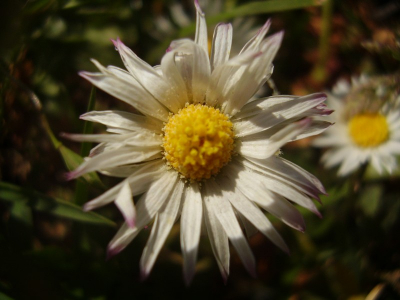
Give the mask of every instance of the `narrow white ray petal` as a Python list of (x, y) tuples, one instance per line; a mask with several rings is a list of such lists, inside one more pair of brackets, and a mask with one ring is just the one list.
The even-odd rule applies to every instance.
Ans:
[(195, 39), (195, 43), (202, 47), (205, 52), (208, 53), (208, 46), (207, 27), (204, 13), (202, 11), (200, 6), (198, 2), (198, 0), (195, 0), (196, 14), (196, 28)]
[(209, 83), (211, 71), (211, 68), (207, 52), (197, 44), (189, 40), (183, 40), (177, 47), (170, 51), (171, 53), (175, 55), (175, 61), (179, 71), (185, 83), (188, 94), (189, 100), (195, 103), (205, 103), (205, 96)]
[(105, 73), (99, 73), (81, 72), (78, 74), (92, 83), (92, 84), (113, 96), (131, 105), (142, 113), (163, 121), (167, 121), (168, 117), (168, 110), (155, 100), (139, 83), (135, 78), (131, 76), (129, 81), (121, 79), (121, 77), (117, 77), (106, 69), (100, 69)]
[(151, 132), (146, 131), (136, 132), (129, 132), (121, 134), (74, 134), (62, 133), (61, 136), (71, 140), (80, 142), (111, 143), (118, 143), (126, 145), (141, 147), (156, 147), (162, 145), (162, 137)]
[(280, 235), (276, 230), (268, 219), (261, 210), (240, 191), (235, 185), (235, 181), (229, 179), (222, 182), (228, 187), (224, 191), (225, 196), (239, 212), (250, 222), (262, 233), (276, 245), (280, 248), (287, 253), (289, 253), (288, 247)]
[[(321, 217), (320, 213), (311, 199), (301, 191), (299, 191), (299, 187), (295, 186), (288, 185), (287, 180), (283, 179), (278, 179), (271, 176), (267, 173), (259, 174), (246, 168), (244, 170), (236, 163), (232, 166), (241, 170), (241, 175), (240, 179), (244, 182), (251, 182), (252, 177), (258, 178), (259, 182), (267, 189), (286, 198), (287, 199), (308, 209), (314, 213), (318, 216)], [(290, 224), (291, 220), (295, 223), (289, 225), (301, 231), (301, 225), (303, 221), (301, 217), (296, 210), (292, 207), (286, 207), (288, 203), (280, 203), (279, 207), (275, 207), (277, 216), (281, 214), (285, 215), (286, 211), (289, 214), (285, 217)], [(272, 200), (277, 198), (276, 196), (269, 193), (269, 197), (273, 199)], [(252, 198), (249, 199), (253, 200)]]
[(283, 31), (267, 38), (261, 47), (262, 54), (250, 64), (248, 68), (245, 68), (242, 78), (232, 86), (230, 93), (227, 97), (226, 104), (222, 109), (226, 114), (233, 116), (240, 110), (256, 92), (262, 82), (268, 80), (272, 72), (273, 68), (272, 62), (280, 46), (283, 36)]
[(132, 228), (135, 227), (136, 217), (136, 211), (131, 190), (128, 182), (124, 180), (124, 183), (121, 188), (119, 193), (116, 198), (115, 203), (118, 208), (124, 217), (125, 221), (128, 225), (128, 226)]
[[(301, 181), (295, 179), (291, 177), (291, 173), (287, 173), (282, 176), (282, 174), (274, 171), (275, 170), (264, 166), (268, 166), (268, 162), (264, 162), (264, 164), (259, 164), (254, 160), (250, 160), (239, 158), (234, 159), (244, 166), (258, 173), (260, 173), (286, 184), (302, 193), (306, 194), (309, 197), (304, 197), (306, 198), (311, 197), (319, 201), (319, 196), (322, 192), (312, 183), (303, 179), (303, 177)], [(314, 212), (318, 211), (317, 210), (313, 202), (310, 198), (304, 205), (300, 205), (307, 208)], [(268, 161), (269, 159), (265, 160)]]
[(154, 159), (161, 157), (161, 147), (140, 147), (124, 146), (126, 147), (119, 148), (101, 153), (89, 159), (84, 162), (76, 169), (68, 174), (68, 179), (76, 178), (84, 174), (89, 172), (112, 167), (129, 164), (138, 163)]
[(194, 275), (201, 230), (202, 218), (203, 211), (201, 194), (197, 183), (192, 183), (188, 185), (185, 193), (180, 225), (181, 229), (180, 233), (181, 245), (184, 260), (183, 271), (186, 284), (189, 285)]
[(170, 87), (166, 92), (164, 96), (168, 102), (171, 112), (177, 113), (180, 108), (184, 107), (185, 103), (189, 102), (188, 93), (186, 85), (184, 80), (175, 62), (176, 53), (172, 49), (164, 55), (161, 62), (161, 67), (163, 74), (166, 74), (165, 79), (168, 83)]
[(277, 132), (268, 139), (262, 138), (257, 138), (257, 134), (245, 137), (240, 140), (237, 144), (237, 150), (241, 155), (246, 156), (253, 158), (260, 159), (265, 159), (276, 153), (279, 149), (281, 147), (288, 142), (294, 137), (298, 135), (306, 129), (311, 123), (311, 119), (305, 119), (298, 122), (290, 124), (285, 127)]
[(234, 120), (236, 135), (239, 137), (248, 135), (263, 131), (292, 118), (299, 119), (307, 116), (307, 111), (311, 110), (326, 100), (325, 94), (319, 93), (301, 97), (283, 96), (271, 97), (261, 100), (253, 101), (243, 107), (240, 113), (235, 116)]
[(136, 236), (140, 230), (152, 220), (156, 214), (171, 195), (171, 192), (175, 187), (178, 180), (176, 172), (165, 172), (159, 179), (153, 182), (149, 188), (138, 201), (136, 207), (136, 226), (133, 228), (129, 228), (127, 224), (125, 223), (110, 242), (108, 246), (108, 256), (112, 256), (123, 250)]
[(226, 24), (220, 23), (215, 27), (212, 45), (211, 58), (211, 63), (212, 71), (216, 67), (224, 63), (229, 60), (229, 58), (232, 42), (232, 24)]
[[(306, 197), (294, 189), (280, 182), (267, 177), (245, 169), (241, 170), (238, 168), (235, 170), (240, 172), (236, 181), (237, 187), (246, 197), (280, 219), (289, 226), (297, 230), (304, 232), (305, 228), (305, 224), (302, 216), (295, 207), (282, 197), (283, 196), (290, 199), (293, 198), (297, 200), (298, 196), (304, 198)], [(251, 189), (247, 188), (253, 181)], [(232, 168), (236, 168), (238, 166), (232, 166)], [(278, 196), (277, 194), (282, 195), (282, 196)]]
[(235, 212), (240, 221), (242, 228), (244, 228), (247, 238), (249, 238), (255, 235), (259, 230), (249, 221), (237, 210)]
[(120, 252), (135, 238), (142, 228), (140, 228), (136, 227), (132, 228), (127, 225), (127, 223), (124, 223), (110, 242), (109, 242), (107, 250), (107, 259), (109, 259)]
[(163, 245), (175, 221), (176, 216), (177, 216), (183, 192), (184, 184), (182, 180), (178, 180), (171, 194), (170, 198), (166, 200), (166, 202), (158, 213), (156, 214), (156, 218), (152, 228), (150, 236), (143, 251), (143, 253), (140, 262), (141, 272), (141, 276), (143, 279), (148, 276)]
[(282, 110), (282, 108), (293, 106), (294, 104), (301, 97), (289, 95), (279, 95), (277, 96), (272, 96), (264, 98), (256, 99), (248, 103), (242, 107), (241, 111), (236, 114), (236, 115), (231, 118), (234, 120), (238, 120), (251, 117), (257, 115), (266, 111), (269, 112), (273, 112)]
[(338, 164), (345, 159), (350, 152), (358, 151), (351, 146), (345, 146), (347, 147), (329, 149), (325, 152), (321, 158), (327, 168), (333, 167), (334, 166)]
[(270, 19), (268, 19), (264, 25), (258, 31), (256, 35), (249, 40), (240, 52), (240, 54), (245, 52), (254, 50), (258, 50), (259, 47), (264, 38), (270, 27), (271, 23)]
[(230, 203), (221, 192), (221, 189), (215, 181), (210, 180), (205, 183), (206, 190), (208, 195), (205, 199), (205, 203), (208, 208), (213, 211), (226, 233), (229, 239), (235, 248), (245, 267), (250, 274), (254, 277), (256, 276), (255, 261), (253, 254), (243, 233)]
[(79, 117), (84, 120), (95, 122), (111, 127), (121, 128), (133, 131), (137, 131), (148, 130), (153, 132), (160, 133), (163, 126), (163, 123), (158, 120), (143, 116), (121, 111), (110, 110), (106, 111), (92, 111), (84, 114)]
[(229, 261), (230, 257), (228, 237), (220, 223), (217, 219), (213, 210), (206, 203), (206, 201), (210, 201), (209, 196), (206, 192), (205, 194), (202, 194), (203, 202), (203, 213), (208, 235), (209, 237), (211, 246), (219, 268), (224, 281), (226, 283), (229, 273)]
[(329, 122), (323, 121), (317, 121), (313, 120), (313, 121), (309, 127), (305, 129), (302, 133), (294, 137), (291, 141), (301, 140), (302, 139), (320, 134), (321, 133), (328, 129), (331, 126), (335, 124)]
[(152, 162), (145, 163), (134, 169), (130, 175), (130, 176), (120, 183), (109, 189), (104, 193), (96, 198), (88, 202), (84, 206), (84, 211), (92, 210), (110, 203), (116, 198), (120, 190), (124, 184), (124, 182), (128, 182), (133, 196), (143, 193), (148, 189), (151, 183), (159, 178), (165, 171), (164, 163), (161, 159), (156, 161)]
[(67, 139), (74, 141), (81, 142), (89, 142), (102, 143), (106, 142), (107, 143), (111, 143), (116, 142), (114, 143), (119, 143), (124, 139), (121, 135), (115, 134), (79, 134), (61, 133), (60, 136)]
[(136, 79), (158, 102), (163, 104), (164, 106), (168, 107), (169, 103), (166, 101), (164, 96), (166, 91), (170, 88), (164, 80), (162, 75), (161, 77), (154, 68), (141, 59), (130, 49), (126, 46), (118, 39), (115, 44), (127, 69)]
[(285, 181), (292, 181), (296, 184), (303, 186), (307, 189), (306, 193), (313, 197), (318, 198), (318, 194), (326, 194), (326, 191), (319, 179), (310, 173), (293, 163), (281, 157), (277, 156), (272, 156), (269, 158), (264, 160), (254, 159), (248, 159), (253, 163), (257, 165), (267, 169), (276, 174), (280, 177)]
[(380, 159), (381, 158), (375, 155), (373, 156), (372, 156), (370, 160), (372, 165), (376, 171), (380, 174), (382, 174), (383, 170), (382, 165)]
[(225, 102), (227, 96), (234, 87), (234, 83), (240, 80), (243, 74), (243, 68), (247, 67), (256, 59), (263, 53), (250, 51), (240, 55), (236, 56), (226, 62), (215, 67), (211, 75), (206, 95), (206, 100), (208, 105), (213, 106), (222, 106)]
[(357, 168), (360, 164), (360, 162), (358, 154), (356, 152), (352, 151), (353, 152), (347, 152), (346, 155), (341, 163), (341, 165), (338, 171), (338, 175), (341, 176), (345, 176), (357, 169)]

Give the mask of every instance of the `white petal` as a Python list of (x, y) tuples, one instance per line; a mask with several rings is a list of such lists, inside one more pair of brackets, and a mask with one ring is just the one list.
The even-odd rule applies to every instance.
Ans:
[(232, 42), (232, 24), (226, 24), (220, 23), (215, 27), (212, 45), (211, 58), (210, 60), (212, 69), (228, 61), (230, 53)]
[(208, 44), (207, 31), (207, 27), (204, 13), (202, 11), (198, 2), (198, 0), (195, 0), (196, 13), (196, 25), (195, 42), (201, 47), (202, 47), (205, 52), (208, 53)]
[(78, 168), (71, 172), (67, 175), (69, 180), (80, 176), (86, 173), (93, 171), (100, 170), (104, 168), (109, 168), (121, 165), (131, 164), (138, 163), (161, 157), (161, 151), (160, 147), (137, 147), (128, 146), (119, 148), (101, 153), (87, 160), (81, 164)]
[(160, 251), (173, 225), (178, 212), (183, 192), (184, 184), (180, 179), (178, 181), (174, 188), (170, 197), (164, 205), (162, 209), (157, 213), (155, 221), (152, 228), (150, 236), (143, 251), (143, 253), (140, 261), (141, 271), (141, 277), (146, 278), (149, 274)]
[(80, 72), (79, 74), (97, 87), (103, 90), (113, 96), (131, 105), (142, 113), (153, 117), (166, 122), (168, 118), (168, 111), (149, 94), (137, 81), (134, 77), (130, 76), (129, 79), (124, 80), (114, 75), (114, 74), (103, 67), (101, 70), (104, 73), (98, 73)]
[(153, 119), (148, 117), (130, 113), (121, 111), (92, 111), (84, 114), (79, 117), (84, 120), (89, 121), (100, 123), (109, 127), (121, 128), (133, 131), (137, 131), (148, 130), (153, 132), (160, 133), (163, 126), (162, 122), (156, 119)]
[(237, 81), (241, 80), (243, 73), (243, 69), (249, 66), (255, 59), (262, 54), (258, 52), (249, 51), (241, 55), (236, 56), (229, 60), (225, 63), (217, 66), (213, 71), (210, 79), (209, 84), (206, 95), (207, 104), (211, 106), (222, 106), (231, 92), (237, 82)]
[(207, 52), (205, 52), (203, 48), (189, 40), (183, 40), (177, 47), (170, 51), (170, 53), (175, 55), (175, 61), (179, 71), (186, 85), (189, 101), (191, 100), (195, 103), (205, 103), (205, 96), (209, 83), (211, 68)]
[(136, 79), (154, 98), (167, 107), (170, 105), (165, 98), (165, 94), (170, 88), (166, 82), (164, 81), (163, 77), (159, 75), (155, 69), (144, 61), (139, 58), (133, 51), (126, 46), (118, 39), (115, 44), (127, 69)]
[(133, 228), (134, 226), (135, 228), (136, 216), (136, 210), (134, 204), (131, 190), (128, 182), (124, 180), (124, 183), (115, 201), (115, 203), (118, 208), (123, 215), (125, 220), (129, 227)]
[(178, 180), (176, 172), (165, 172), (158, 180), (154, 182), (142, 197), (138, 200), (136, 207), (136, 226), (133, 228), (129, 228), (127, 224), (125, 223), (110, 242), (108, 246), (108, 256), (112, 256), (123, 250), (136, 236), (141, 229), (151, 221), (171, 194), (171, 192), (175, 187)]
[(269, 128), (292, 118), (297, 118), (299, 119), (305, 117), (303, 114), (304, 113), (320, 104), (326, 100), (326, 95), (321, 93), (301, 97), (283, 96), (271, 97), (264, 99), (254, 101), (244, 106), (240, 113), (235, 116), (235, 129), (238, 137), (244, 136), (267, 130)]
[(214, 212), (218, 220), (221, 224), (227, 235), (237, 252), (248, 272), (254, 277), (256, 276), (255, 267), (255, 260), (253, 254), (241, 229), (232, 207), (228, 200), (221, 193), (222, 189), (212, 180), (210, 180), (205, 183), (206, 192), (205, 203), (209, 210)]
[(197, 183), (192, 183), (186, 189), (182, 213), (181, 216), (181, 245), (184, 261), (183, 270), (186, 284), (189, 285), (194, 275), (201, 229), (203, 209), (202, 208), (202, 200), (200, 191)]
[[(267, 177), (245, 169), (240, 170), (236, 164), (231, 166), (236, 172), (239, 172), (236, 182), (237, 188), (249, 199), (280, 219), (285, 223), (295, 229), (301, 231), (305, 231), (305, 224), (301, 214), (297, 210), (297, 209), (281, 196), (288, 198), (289, 200), (294, 199), (296, 200), (300, 197), (306, 197), (294, 189), (280, 182)], [(253, 184), (251, 189), (248, 188), (249, 184)]]
[(357, 169), (358, 166), (359, 168), (360, 162), (359, 157), (356, 152), (352, 151), (351, 152), (347, 152), (346, 156), (344, 158), (338, 171), (338, 175), (341, 176), (345, 176)]
[(249, 168), (268, 175), (269, 176), (277, 179), (283, 181), (289, 185), (310, 196), (318, 200), (319, 200), (319, 194), (325, 194), (326, 192), (323, 186), (319, 180), (314, 176), (297, 166), (293, 164), (294, 166), (291, 165), (281, 158), (276, 156), (271, 156), (270, 158), (263, 160), (253, 159), (245, 160), (237, 158), (243, 165)]
[(163, 57), (161, 63), (161, 68), (164, 74), (166, 74), (164, 77), (168, 83), (170, 87), (166, 92), (164, 96), (169, 104), (169, 108), (172, 112), (177, 113), (180, 108), (184, 107), (185, 103), (189, 102), (188, 93), (187, 88), (180, 72), (175, 62), (176, 53), (172, 51), (168, 51)]
[(348, 147), (334, 148), (329, 150), (325, 152), (321, 159), (324, 162), (325, 166), (329, 168), (334, 166), (338, 164), (345, 159), (348, 155), (348, 154), (357, 150), (350, 146), (346, 146)]
[(313, 121), (309, 127), (305, 129), (302, 133), (294, 137), (291, 141), (301, 140), (302, 139), (316, 135), (317, 135), (323, 132), (331, 126), (335, 124), (332, 123), (323, 121), (319, 121), (313, 120)]
[(113, 238), (108, 245), (107, 252), (107, 259), (109, 259), (120, 252), (135, 238), (142, 228), (140, 228), (136, 227), (132, 228), (127, 225), (127, 223), (124, 223)]
[(227, 114), (233, 116), (240, 110), (257, 91), (262, 83), (269, 79), (273, 69), (272, 62), (280, 46), (283, 36), (283, 32), (280, 32), (264, 40), (262, 48), (262, 54), (257, 58), (247, 67), (243, 71), (243, 73), (239, 81), (231, 85), (230, 93), (227, 95), (226, 104), (222, 109)]
[(239, 212), (249, 221), (262, 233), (276, 245), (280, 248), (287, 253), (289, 253), (289, 250), (286, 244), (282, 238), (262, 211), (251, 201), (235, 186), (235, 182), (232, 180), (226, 180), (222, 183), (228, 187), (224, 191), (225, 196)]
[(88, 202), (84, 206), (84, 210), (86, 211), (94, 209), (105, 205), (112, 202), (116, 197), (126, 181), (129, 185), (133, 196), (143, 193), (147, 190), (152, 182), (158, 179), (165, 170), (164, 165), (166, 164), (161, 160), (157, 160), (157, 161), (145, 163), (139, 166), (132, 171), (130, 176), (125, 180), (108, 190), (104, 193), (96, 198)]
[(240, 54), (249, 51), (256, 51), (258, 50), (260, 45), (264, 38), (270, 27), (271, 23), (270, 19), (268, 19), (266, 23), (258, 31), (256, 35), (249, 40), (240, 52)]
[(306, 129), (311, 123), (311, 119), (305, 119), (298, 122), (290, 124), (285, 127), (277, 132), (269, 138), (266, 139), (262, 132), (260, 136), (256, 134), (244, 137), (237, 144), (237, 152), (244, 156), (259, 159), (265, 159), (276, 153), (282, 146), (288, 142), (294, 137), (298, 135)]
[(211, 246), (219, 268), (222, 276), (226, 283), (229, 273), (229, 260), (230, 256), (228, 238), (223, 228), (220, 223), (217, 219), (213, 210), (207, 205), (205, 203), (207, 195), (203, 195), (204, 202), (203, 210), (204, 218)]
[(129, 132), (121, 134), (69, 134), (63, 133), (62, 136), (71, 140), (76, 141), (82, 142), (109, 143), (116, 143), (124, 145), (134, 146), (139, 147), (158, 147), (162, 144), (162, 140), (161, 136), (151, 132), (145, 131), (139, 132)]

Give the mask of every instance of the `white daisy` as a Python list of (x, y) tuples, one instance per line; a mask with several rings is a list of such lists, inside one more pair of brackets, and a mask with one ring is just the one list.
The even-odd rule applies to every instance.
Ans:
[[(302, 206), (320, 215), (313, 201), (326, 192), (319, 180), (301, 168), (277, 155), (281, 146), (288, 142), (317, 134), (331, 124), (320, 121), (313, 121), (311, 117), (330, 113), (323, 103), (327, 97), (321, 93), (301, 97), (291, 96), (280, 96), (258, 99), (252, 98), (256, 91), (271, 76), (273, 59), (283, 38), (282, 31), (265, 39), (270, 22), (266, 23), (235, 58), (229, 58), (232, 36), (232, 25), (220, 23), (215, 30), (210, 58), (207, 49), (207, 30), (204, 15), (195, 1), (198, 19), (195, 40), (175, 40), (162, 59), (160, 66), (152, 67), (140, 59), (118, 39), (115, 44), (128, 71), (113, 66), (105, 67), (94, 61), (101, 73), (81, 72), (82, 76), (99, 88), (134, 107), (142, 114), (117, 111), (94, 111), (85, 114), (80, 118), (106, 125), (110, 134), (68, 135), (73, 140), (101, 143), (91, 151), (90, 157), (68, 177), (75, 178), (92, 171), (125, 178), (122, 182), (86, 204), (84, 209), (89, 210), (114, 202), (121, 211), (126, 221), (109, 244), (108, 253), (114, 255), (126, 247), (145, 226), (153, 222), (150, 235), (140, 262), (141, 272), (144, 277), (148, 275), (175, 221), (180, 217), (181, 231), (181, 245), (184, 261), (185, 282), (190, 283), (194, 273), (201, 229), (205, 228), (222, 275), (225, 280), (229, 273), (229, 240), (233, 245), (248, 271), (255, 276), (255, 261), (241, 227), (254, 227), (287, 253), (288, 247), (261, 210), (266, 210), (300, 232), (305, 229), (304, 220), (292, 203)], [(134, 205), (133, 196), (141, 195)]]
[(328, 100), (328, 105), (336, 111), (330, 118), (336, 125), (327, 130), (322, 136), (315, 139), (313, 144), (318, 147), (329, 147), (321, 159), (327, 168), (339, 165), (338, 175), (344, 176), (354, 171), (366, 162), (371, 163), (372, 167), (380, 174), (385, 170), (390, 174), (397, 168), (396, 155), (400, 154), (400, 96), (398, 91), (399, 81), (399, 76), (371, 77), (362, 76), (358, 79), (354, 78), (351, 85), (344, 80), (338, 82)]

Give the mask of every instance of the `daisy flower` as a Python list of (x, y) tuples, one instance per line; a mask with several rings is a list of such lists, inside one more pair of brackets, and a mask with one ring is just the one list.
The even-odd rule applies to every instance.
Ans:
[(396, 155), (400, 154), (400, 111), (399, 76), (371, 77), (362, 76), (353, 79), (351, 84), (344, 80), (338, 82), (328, 100), (328, 104), (336, 111), (330, 118), (336, 124), (322, 135), (314, 140), (313, 144), (318, 147), (330, 147), (321, 158), (327, 168), (339, 165), (338, 175), (344, 176), (358, 169), (362, 165), (369, 162), (380, 175), (385, 171), (391, 173), (397, 168)]
[(190, 282), (193, 277), (202, 227), (208, 236), (218, 265), (224, 279), (228, 278), (230, 257), (229, 240), (234, 247), (250, 274), (255, 275), (255, 260), (242, 228), (255, 228), (287, 253), (288, 247), (262, 211), (267, 211), (297, 230), (305, 231), (304, 220), (293, 204), (298, 204), (320, 215), (312, 199), (318, 199), (325, 191), (319, 180), (298, 166), (278, 156), (279, 150), (285, 143), (317, 134), (329, 126), (328, 122), (314, 121), (312, 117), (331, 113), (323, 103), (326, 99), (325, 94), (319, 93), (302, 97), (280, 96), (257, 99), (252, 97), (260, 86), (271, 76), (273, 59), (278, 51), (283, 35), (282, 31), (265, 39), (270, 24), (269, 20), (246, 45), (237, 57), (229, 56), (232, 38), (232, 25), (220, 24), (215, 28), (211, 56), (208, 55), (206, 19), (196, 1), (197, 23), (195, 40), (184, 39), (173, 41), (161, 61), (161, 66), (152, 67), (140, 59), (118, 39), (114, 43), (128, 71), (113, 66), (105, 67), (93, 60), (100, 73), (81, 72), (80, 75), (102, 90), (134, 107), (141, 114), (118, 111), (94, 111), (84, 114), (81, 119), (106, 124), (109, 134), (67, 135), (71, 140), (99, 142), (84, 163), (68, 175), (71, 179), (96, 170), (107, 175), (125, 178), (122, 182), (86, 204), (83, 209), (91, 210), (113, 202), (120, 210), (126, 220), (108, 246), (108, 256), (115, 255), (125, 248), (145, 226), (152, 223), (151, 232), (140, 261), (141, 273), (144, 278), (148, 275), (174, 223), (180, 218), (180, 237), (184, 263), (183, 267), (186, 283)]

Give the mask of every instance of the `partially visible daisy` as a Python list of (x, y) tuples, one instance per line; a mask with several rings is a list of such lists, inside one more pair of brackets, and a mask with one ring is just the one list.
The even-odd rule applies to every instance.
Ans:
[[(201, 229), (205, 228), (222, 276), (226, 280), (229, 274), (230, 240), (250, 274), (255, 275), (255, 261), (242, 228), (256, 228), (280, 248), (288, 253), (288, 247), (262, 211), (266, 210), (293, 228), (304, 232), (304, 220), (293, 204), (298, 204), (320, 215), (312, 199), (318, 199), (325, 191), (319, 180), (296, 165), (278, 156), (279, 150), (285, 143), (317, 134), (326, 129), (331, 124), (323, 121), (314, 121), (312, 117), (330, 114), (324, 103), (326, 94), (318, 93), (302, 97), (280, 96), (258, 99), (252, 98), (259, 87), (271, 76), (272, 62), (282, 41), (282, 31), (265, 39), (270, 24), (269, 20), (246, 45), (238, 56), (229, 57), (232, 40), (232, 25), (220, 23), (215, 30), (210, 58), (208, 52), (206, 21), (199, 5), (195, 2), (198, 17), (195, 41), (185, 39), (174, 41), (162, 59), (160, 66), (152, 67), (140, 59), (118, 39), (114, 42), (128, 71), (113, 66), (105, 67), (93, 60), (101, 73), (82, 72), (81, 75), (96, 86), (137, 109), (141, 114), (118, 111), (95, 111), (84, 114), (81, 119), (107, 125), (109, 134), (67, 135), (71, 140), (99, 142), (85, 162), (69, 175), (70, 180), (93, 170), (126, 179), (86, 204), (84, 210), (91, 210), (114, 202), (125, 218), (125, 222), (107, 247), (110, 257), (123, 250), (146, 225), (151, 224), (151, 232), (140, 262), (142, 276), (147, 277), (174, 223), (180, 218), (181, 230), (181, 247), (183, 255), (185, 280), (189, 284), (194, 274)], [(134, 202), (133, 196), (142, 195)]]
[(313, 144), (318, 147), (329, 147), (321, 159), (327, 168), (339, 165), (338, 175), (344, 176), (358, 169), (362, 165), (369, 162), (380, 175), (384, 172), (392, 173), (397, 167), (396, 156), (400, 154), (400, 97), (399, 88), (400, 78), (396, 76), (372, 77), (361, 76), (353, 79), (351, 84), (343, 80), (338, 82), (327, 102), (336, 112), (329, 117), (336, 124), (330, 128), (321, 136), (315, 139)]

